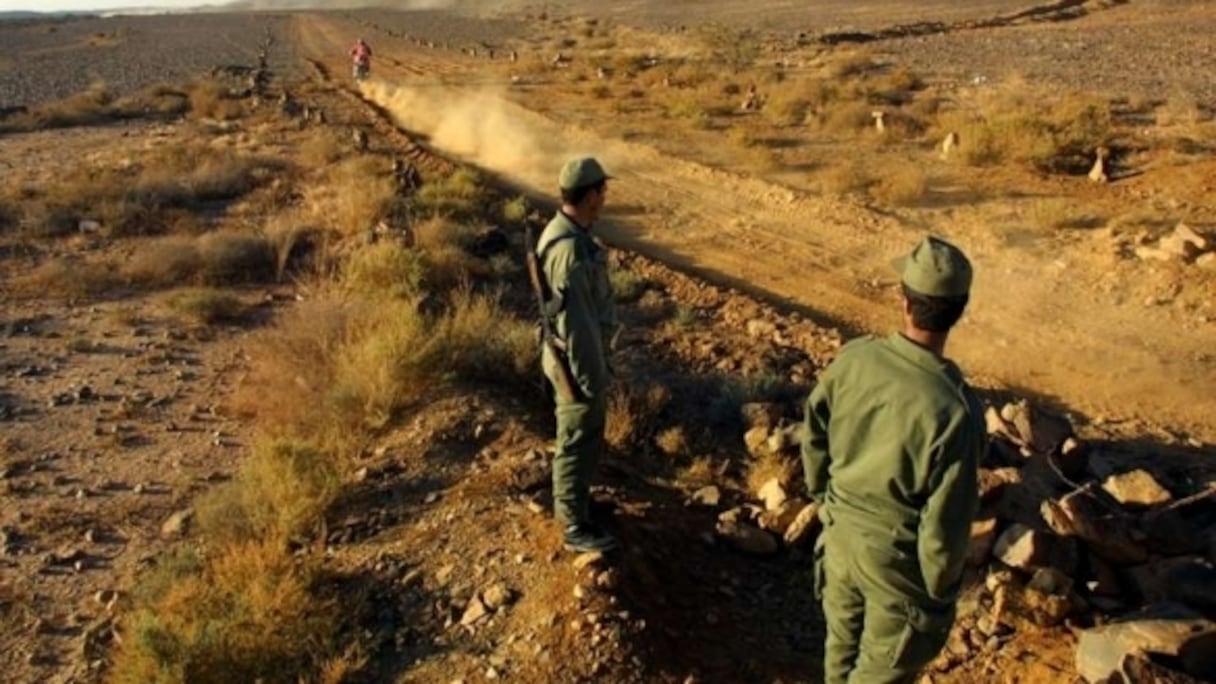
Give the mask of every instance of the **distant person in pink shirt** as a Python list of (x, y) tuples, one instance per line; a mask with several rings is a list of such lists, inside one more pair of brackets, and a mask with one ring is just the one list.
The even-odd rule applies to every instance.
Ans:
[(371, 47), (360, 37), (350, 51), (350, 55), (353, 59), (354, 73), (356, 80), (362, 80), (366, 78), (370, 72), (371, 58), (373, 53)]

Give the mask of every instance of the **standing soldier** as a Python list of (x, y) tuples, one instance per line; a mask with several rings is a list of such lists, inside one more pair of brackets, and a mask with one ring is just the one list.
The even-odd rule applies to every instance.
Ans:
[(591, 227), (600, 215), (605, 202), (609, 177), (596, 159), (586, 158), (571, 161), (562, 168), (559, 179), (562, 207), (543, 232), (537, 244), (533, 264), (539, 261), (544, 283), (534, 276), (534, 283), (542, 300), (545, 337), (542, 353), (543, 371), (554, 389), (556, 405), (556, 453), (552, 464), (554, 515), (564, 529), (564, 547), (579, 552), (612, 550), (617, 540), (592, 522), (590, 512), (590, 482), (603, 452), (608, 392), (611, 375), (608, 354), (617, 323), (605, 249), (591, 234)]
[(801, 451), (809, 493), (820, 504), (824, 528), (815, 548), (816, 585), (827, 625), (824, 681), (828, 684), (874, 684), (910, 682), (941, 650), (953, 623), (971, 523), (978, 506), (977, 467), (987, 442), (981, 408), (957, 366), (943, 356), (949, 332), (962, 315), (968, 301), (973, 269), (959, 248), (931, 236), (894, 265), (901, 276), (903, 291), (903, 331), (883, 339), (867, 338), (848, 344), (821, 376), (806, 405), (808, 437)]

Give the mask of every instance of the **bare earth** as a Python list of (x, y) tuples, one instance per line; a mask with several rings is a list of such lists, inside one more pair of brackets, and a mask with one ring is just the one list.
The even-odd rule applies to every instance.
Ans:
[[(817, 681), (823, 626), (810, 594), (807, 553), (796, 547), (764, 559), (733, 552), (712, 534), (719, 510), (756, 501), (747, 479), (755, 460), (737, 440), (701, 448), (655, 446), (668, 428), (703, 424), (713, 412), (717, 378), (787, 377), (802, 394), (846, 338), (895, 326), (896, 282), (886, 263), (930, 231), (962, 244), (978, 265), (973, 304), (949, 349), (994, 403), (1011, 394), (1032, 397), (1067, 413), (1101, 459), (1159, 471), (1197, 492), (1216, 481), (1216, 270), (1129, 257), (1131, 250), (1183, 222), (1213, 234), (1216, 166), (1211, 147), (1179, 157), (1147, 154), (1149, 127), (1126, 143), (1136, 173), (1107, 185), (1007, 168), (968, 168), (940, 159), (928, 145), (889, 147), (865, 138), (831, 139), (793, 127), (765, 130), (780, 163), (758, 165), (719, 128), (692, 129), (626, 106), (656, 95), (659, 86), (596, 73), (591, 60), (688, 51), (703, 23), (757, 28), (766, 42), (760, 59), (794, 78), (818, 72), (835, 50), (813, 40), (827, 31), (872, 31), (929, 20), (961, 25), (1024, 9), (1026, 2), (772, 2), (761, 11), (741, 0), (577, 2), (493, 4), (485, 15), (383, 10), (211, 15), (0, 25), (0, 108), (70, 95), (99, 78), (120, 92), (195, 76), (223, 63), (247, 63), (267, 27), (274, 34), (273, 69), (299, 100), (323, 108), (344, 142), (353, 128), (370, 133), (372, 152), (418, 162), (425, 178), (452, 169), (447, 158), (474, 164), (511, 191), (549, 200), (558, 165), (575, 154), (597, 154), (614, 174), (609, 217), (597, 229), (617, 248), (614, 266), (639, 276), (644, 292), (621, 309), (629, 328), (619, 359), (626, 397), (662, 397), (637, 440), (611, 453), (597, 499), (610, 508), (628, 551), (616, 564), (577, 569), (557, 553), (557, 532), (543, 511), (549, 407), (535, 387), (497, 387), (468, 396), (446, 390), (385, 434), (326, 518), (325, 568), (352, 601), (348, 628), (368, 650), (367, 680), (400, 682), (561, 681), (666, 682)], [(155, 294), (126, 293), (88, 303), (0, 290), (0, 534), (0, 667), (17, 681), (99, 682), (108, 657), (93, 637), (116, 634), (138, 572), (179, 541), (161, 528), (168, 517), (237, 471), (253, 440), (253, 426), (229, 404), (247, 369), (249, 338), (310, 294), (288, 284), (239, 290), (253, 314), (244, 324), (200, 329), (182, 324)], [(1088, 2), (1080, 19), (991, 28), (959, 28), (858, 47), (879, 61), (911, 66), (954, 102), (975, 104), (1025, 80), (1048, 89), (1083, 88), (1117, 98), (1183, 101), (1187, 117), (1211, 111), (1215, 11), (1208, 2)], [(0, 136), (0, 172), (34, 185), (78, 165), (119, 166), (132, 148), (188, 139), (267, 155), (297, 148), (323, 130), (262, 109), (257, 123), (139, 122)], [(1067, 623), (944, 654), (929, 682), (1074, 682), (1075, 629)], [(816, 173), (843, 159), (869, 169), (913, 163), (931, 178), (924, 201), (898, 209), (827, 189)], [(0, 251), (0, 284), (55, 259), (129, 259), (142, 243), (83, 235)], [(549, 68), (560, 43), (592, 26), (612, 46), (567, 68)], [(516, 603), (475, 625), (460, 625), (466, 608), (495, 581), (512, 588)], [(348, 44), (360, 34), (376, 47), (374, 79), (358, 88), (346, 82)], [(1077, 228), (1048, 230), (1041, 215), (1063, 208), (1085, 219)], [(266, 220), (237, 206), (220, 220), (254, 230)], [(953, 640), (976, 636), (974, 602), (961, 612)], [(705, 484), (722, 485), (722, 505), (699, 505), (691, 494)], [(1137, 232), (1119, 227), (1126, 217), (1147, 214), (1159, 221)], [(1162, 104), (1162, 130), (1186, 132), (1193, 120), (1169, 122)], [(968, 578), (972, 603), (982, 591), (982, 572)], [(1210, 531), (1216, 510), (1196, 507)], [(784, 401), (789, 423), (801, 396)]]

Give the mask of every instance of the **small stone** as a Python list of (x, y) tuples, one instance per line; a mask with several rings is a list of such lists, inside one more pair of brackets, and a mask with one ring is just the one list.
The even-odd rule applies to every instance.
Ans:
[(162, 537), (171, 538), (177, 538), (185, 535), (193, 518), (194, 513), (192, 509), (184, 509), (173, 514), (162, 523), (161, 532)]
[(439, 493), (435, 492), (431, 492), (426, 495), (424, 499), (424, 504), (433, 504), (437, 502), (440, 498)]
[(1168, 503), (1173, 500), (1172, 494), (1165, 488), (1149, 473), (1141, 468), (1129, 472), (1113, 475), (1107, 478), (1103, 483), (1103, 488), (1114, 498), (1123, 505), (1131, 507), (1149, 507)]
[(462, 626), (469, 627), (481, 620), (489, 616), (490, 612), (482, 601), (478, 598), (474, 597), (470, 601), (463, 614), (460, 623)]
[(142, 483), (137, 483), (133, 488), (133, 493), (137, 495), (141, 495), (147, 491), (147, 487)]
[(99, 590), (94, 596), (95, 602), (103, 606), (107, 606), (117, 599), (118, 593), (113, 590)]
[(619, 583), (619, 575), (614, 569), (608, 569), (598, 574), (595, 579), (595, 583), (598, 588), (605, 591), (612, 591), (616, 589)]
[(719, 505), (721, 500), (721, 491), (719, 487), (713, 485), (700, 488), (692, 494), (690, 498), (690, 503), (711, 507), (715, 507)]
[(603, 553), (596, 551), (579, 554), (572, 563), (576, 570), (582, 570), (599, 563), (604, 560), (605, 557)]
[(765, 510), (770, 511), (774, 511), (779, 510), (788, 498), (780, 478), (774, 477), (765, 482), (760, 488), (757, 494), (759, 500), (763, 502)]
[(588, 594), (587, 590), (581, 585), (577, 584), (574, 587), (572, 592), (575, 599), (581, 601), (587, 598)]
[(496, 583), (482, 592), (482, 600), (487, 608), (493, 611), (496, 611), (514, 602), (515, 598), (514, 592), (507, 587), (504, 583)]
[(760, 455), (764, 453), (766, 448), (769, 435), (769, 428), (757, 426), (748, 430), (744, 435), (744, 440), (748, 453), (755, 455)]

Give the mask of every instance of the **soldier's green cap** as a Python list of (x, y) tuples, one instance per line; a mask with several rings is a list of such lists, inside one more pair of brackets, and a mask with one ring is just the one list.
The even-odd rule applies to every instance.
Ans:
[(924, 295), (938, 297), (959, 297), (968, 295), (973, 277), (972, 265), (960, 249), (945, 240), (931, 236), (924, 239), (907, 255), (891, 262), (892, 267), (900, 274), (902, 282), (910, 289)]
[(570, 190), (593, 186), (612, 177), (607, 174), (600, 163), (595, 158), (582, 158), (569, 161), (563, 167), (559, 176), (559, 188), (563, 190)]

